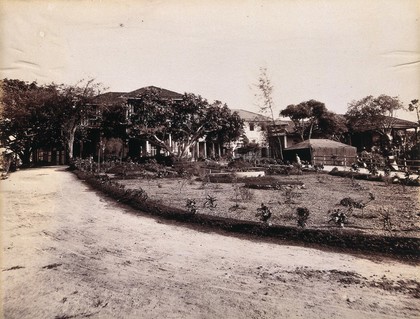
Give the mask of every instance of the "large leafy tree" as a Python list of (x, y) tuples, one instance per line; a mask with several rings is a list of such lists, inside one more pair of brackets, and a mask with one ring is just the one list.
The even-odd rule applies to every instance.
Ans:
[(216, 142), (220, 144), (229, 143), (229, 142), (238, 140), (241, 136), (243, 132), (243, 127), (244, 123), (237, 112), (232, 113), (226, 104), (223, 104), (219, 101), (215, 101), (208, 109), (208, 117), (209, 121), (215, 123), (215, 130), (210, 130), (206, 136), (206, 140), (210, 142)]
[(20, 156), (24, 164), (29, 164), (31, 152), (36, 148), (51, 146), (66, 145), (67, 160), (71, 160), (73, 156), (73, 147), (76, 130), (81, 127), (83, 119), (90, 116), (92, 109), (91, 99), (98, 94), (102, 86), (92, 80), (81, 82), (72, 86), (63, 84), (59, 85), (52, 83), (40, 87), (36, 82), (28, 83), (23, 81), (4, 79), (1, 84), (2, 88), (2, 96), (1, 100), (2, 110), (0, 125), (2, 142)]
[(354, 132), (359, 132), (369, 130), (375, 131), (382, 135), (388, 142), (392, 142), (392, 138), (391, 133), (393, 125), (395, 121), (395, 112), (400, 109), (404, 108), (402, 103), (398, 97), (393, 97), (386, 95), (381, 95), (377, 97), (374, 97), (370, 95), (359, 100), (349, 103), (347, 112), (345, 115), (350, 130)]
[[(181, 100), (176, 101), (169, 99), (162, 98), (160, 90), (155, 88), (149, 88), (132, 100), (128, 100), (130, 104), (133, 104), (135, 111), (130, 117), (130, 134), (139, 137), (145, 138), (153, 144), (162, 148), (172, 155), (181, 158), (187, 157), (190, 149), (194, 147), (200, 139), (206, 137), (218, 139), (220, 141), (226, 141), (233, 140), (240, 136), (243, 124), (236, 113), (232, 114), (226, 105), (222, 105), (219, 101), (211, 104), (200, 96), (188, 93), (184, 94)], [(178, 145), (178, 149), (174, 150), (169, 143), (169, 135)]]
[(288, 117), (293, 121), (296, 133), (298, 133), (302, 140), (309, 139), (314, 135), (318, 137), (322, 137), (334, 139), (339, 139), (339, 136), (346, 131), (346, 128), (343, 119), (327, 109), (324, 103), (311, 99), (312, 100), (302, 102), (296, 105), (293, 104), (288, 106), (280, 112), (280, 116)]
[(98, 111), (97, 109), (100, 105), (93, 103), (94, 98), (101, 92), (103, 88), (102, 84), (96, 82), (92, 79), (85, 81), (81, 81), (75, 85), (55, 85), (57, 94), (52, 104), (54, 107), (52, 111), (53, 113), (54, 119), (60, 126), (63, 143), (66, 145), (66, 154), (67, 160), (73, 160), (73, 147), (77, 130), (82, 128), (83, 124), (83, 120), (90, 117)]
[(25, 165), (29, 164), (32, 151), (37, 148), (47, 146), (54, 146), (60, 144), (60, 130), (56, 121), (51, 118), (50, 110), (52, 102), (57, 93), (55, 87), (50, 85), (46, 86), (40, 86), (35, 82), (30, 83), (18, 80), (8, 79), (1, 80), (1, 87), (2, 91), (1, 100), (0, 137), (3, 144), (17, 154)]
[(313, 129), (313, 136), (320, 138), (325, 138), (338, 141), (345, 140), (345, 136), (348, 131), (345, 118), (341, 115), (338, 115), (333, 112), (326, 111), (317, 119), (316, 124)]
[(103, 136), (107, 138), (120, 138), (124, 139), (128, 137), (126, 131), (127, 120), (126, 117), (126, 106), (121, 103), (114, 103), (109, 105), (103, 106), (101, 117), (101, 121), (100, 125)]
[(167, 138), (168, 138), (171, 131), (170, 119), (172, 118), (172, 100), (162, 98), (160, 89), (155, 88), (148, 88), (134, 98), (128, 99), (129, 107), (132, 111), (129, 117), (127, 129), (129, 136), (143, 138), (148, 140), (152, 143), (164, 149), (169, 152), (171, 152), (171, 146)]

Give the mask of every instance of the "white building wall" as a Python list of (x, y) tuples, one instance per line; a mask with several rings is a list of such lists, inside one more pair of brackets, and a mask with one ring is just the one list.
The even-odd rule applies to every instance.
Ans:
[[(248, 139), (250, 143), (257, 143), (262, 147), (266, 146), (265, 130), (263, 130), (259, 124), (254, 122), (245, 122), (244, 125), (244, 134)], [(252, 129), (251, 131), (252, 127), (253, 125), (253, 131)]]

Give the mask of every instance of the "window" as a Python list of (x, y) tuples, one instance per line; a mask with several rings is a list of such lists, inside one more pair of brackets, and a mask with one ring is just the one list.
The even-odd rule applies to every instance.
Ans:
[(156, 156), (157, 154), (157, 150), (156, 146), (152, 145), (151, 144), (150, 151), (150, 155), (152, 156)]
[(249, 123), (249, 127), (250, 131), (254, 131), (255, 127), (254, 123)]

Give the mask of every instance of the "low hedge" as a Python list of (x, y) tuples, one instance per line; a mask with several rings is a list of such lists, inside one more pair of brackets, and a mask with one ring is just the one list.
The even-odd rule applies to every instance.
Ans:
[(420, 260), (420, 238), (372, 235), (364, 234), (358, 231), (343, 229), (330, 229), (326, 230), (312, 229), (304, 229), (295, 227), (276, 225), (269, 226), (264, 223), (251, 221), (247, 221), (201, 214), (193, 214), (186, 210), (170, 207), (147, 198), (147, 193), (143, 189), (133, 190), (127, 190), (122, 187), (105, 176), (97, 176), (76, 170), (74, 172), (78, 177), (86, 182), (93, 187), (103, 192), (113, 198), (145, 213), (165, 218), (194, 224), (235, 233), (247, 234), (270, 238), (314, 244), (325, 246), (350, 249), (351, 250), (381, 253), (397, 256), (402, 256), (414, 260)]
[(272, 184), (277, 182), (279, 181), (275, 178), (270, 176), (252, 177), (237, 177), (234, 172), (230, 173), (226, 173), (210, 174), (208, 176), (208, 180), (212, 183), (249, 183), (268, 184)]
[[(359, 180), (376, 181), (383, 181), (387, 178), (381, 175), (373, 175), (368, 173), (364, 173), (348, 171), (339, 171), (339, 170), (335, 168), (328, 173), (330, 175), (343, 177), (352, 178)], [(393, 182), (408, 186), (420, 186), (420, 179), (418, 178), (410, 178), (409, 176), (405, 178), (399, 178), (397, 177), (393, 178)]]
[(352, 178), (360, 180), (380, 181), (384, 180), (381, 176), (368, 174), (369, 173), (363, 173), (347, 171), (340, 171), (337, 169), (333, 169), (327, 174), (335, 176)]
[(183, 220), (191, 218), (192, 214), (185, 210), (180, 209), (167, 206), (153, 200), (149, 199), (147, 193), (141, 188), (134, 190), (126, 189), (117, 183), (111, 180), (105, 175), (96, 175), (76, 170), (74, 173), (81, 179), (96, 189), (115, 199), (120, 202), (147, 213), (172, 219)]
[(283, 189), (284, 187), (291, 186), (303, 186), (304, 184), (303, 182), (299, 181), (285, 181), (273, 180), (267, 179), (266, 181), (263, 177), (262, 179), (257, 178), (253, 179), (252, 178), (250, 179), (245, 181), (245, 183), (244, 187), (254, 189)]

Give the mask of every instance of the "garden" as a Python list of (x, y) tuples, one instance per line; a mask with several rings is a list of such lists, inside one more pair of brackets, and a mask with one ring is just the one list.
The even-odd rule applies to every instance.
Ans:
[(241, 162), (225, 165), (210, 161), (179, 163), (169, 167), (151, 161), (142, 164), (109, 162), (102, 164), (103, 173), (97, 174), (95, 163), (79, 160), (76, 163), (78, 176), (119, 201), (130, 205), (144, 212), (184, 221), (189, 220), (195, 223), (223, 229), (270, 236), (274, 233), (282, 233), (281, 238), (294, 240), (309, 234), (314, 238), (305, 241), (321, 243), (327, 238), (338, 246), (351, 247), (345, 240), (354, 241), (356, 237), (364, 239), (354, 247), (362, 250), (367, 237), (370, 242), (377, 241), (375, 250), (392, 252), (397, 248), (381, 247), (385, 243), (395, 243), (403, 251), (405, 247), (414, 253), (418, 251), (420, 240), (420, 207), (418, 187), (413, 186), (412, 177), (398, 178), (394, 176), (372, 176), (350, 171), (346, 176), (334, 176), (335, 169), (329, 173), (319, 167), (303, 169), (294, 166), (262, 164), (257, 168), (252, 168)]

